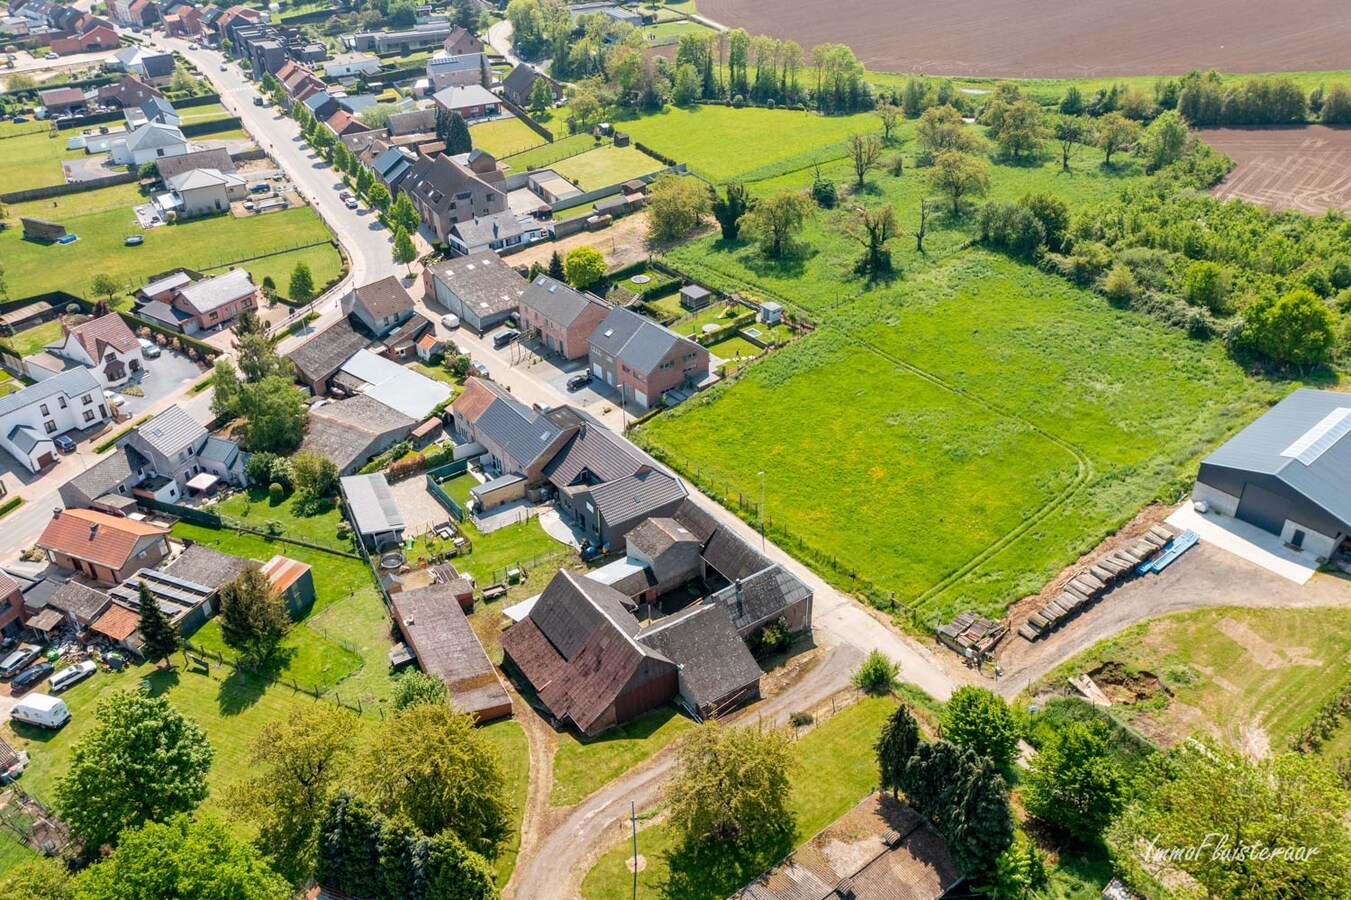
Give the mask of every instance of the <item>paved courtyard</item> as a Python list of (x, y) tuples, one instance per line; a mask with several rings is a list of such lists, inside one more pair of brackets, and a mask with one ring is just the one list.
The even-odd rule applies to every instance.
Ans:
[[(122, 393), (127, 401), (121, 412), (135, 417), (154, 407), (162, 400), (186, 384), (195, 382), (204, 374), (204, 370), (186, 356), (164, 348), (158, 358), (145, 360), (145, 369), (140, 379), (129, 382), (140, 387), (145, 395), (140, 397)], [(113, 391), (121, 393), (125, 385), (120, 385)]]
[(430, 530), (433, 526), (450, 518), (448, 511), (426, 490), (424, 475), (420, 473), (390, 484), (390, 490), (406, 523), (406, 535), (411, 536), (419, 536)]

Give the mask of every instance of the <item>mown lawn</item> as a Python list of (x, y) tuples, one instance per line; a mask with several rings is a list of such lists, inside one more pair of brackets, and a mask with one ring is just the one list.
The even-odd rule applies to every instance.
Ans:
[(469, 520), (460, 524), (473, 543), (473, 551), (470, 555), (454, 561), (457, 569), (471, 573), (481, 587), (505, 578), (505, 571), (514, 565), (544, 556), (557, 556), (575, 559), (575, 550), (550, 537), (541, 527), (537, 519), (533, 518), (526, 521), (510, 525), (483, 535)]
[(482, 732), (498, 750), (507, 776), (508, 795), (512, 808), (510, 819), (510, 835), (493, 862), (498, 888), (504, 887), (509, 879), (518, 855), (520, 843), (520, 828), (527, 799), (529, 780), (529, 748), (524, 729), (515, 721), (505, 720), (484, 726)]
[[(83, 151), (70, 151), (66, 149), (66, 138), (72, 132), (64, 132), (52, 138), (45, 129), (32, 133), (20, 132), (18, 136), (0, 139), (0, 169), (4, 174), (5, 192), (64, 184), (65, 179), (61, 165), (62, 160), (84, 156)], [(17, 129), (33, 129), (33, 123), (13, 127)]]
[(605, 146), (561, 161), (550, 166), (558, 174), (575, 182), (582, 191), (590, 191), (616, 184), (653, 172), (664, 167), (659, 162), (631, 146), (625, 147)]
[[(1062, 684), (1069, 676), (1091, 671), (1103, 663), (1116, 662), (1133, 672), (1149, 672), (1161, 679), (1174, 694), (1171, 698), (1156, 697), (1138, 703), (1115, 705), (1114, 711), (1149, 736), (1168, 746), (1200, 732), (1214, 734), (1238, 748), (1250, 747), (1255, 736), (1264, 736), (1274, 753), (1286, 749), (1292, 736), (1311, 720), (1317, 709), (1351, 683), (1351, 611), (1340, 609), (1264, 609), (1216, 608), (1165, 616), (1138, 625), (1079, 654), (1046, 676), (1044, 682)], [(1332, 757), (1345, 754), (1345, 736), (1351, 728), (1343, 723), (1335, 740), (1323, 748)]]
[(543, 138), (518, 118), (513, 117), (498, 119), (469, 126), (473, 146), (499, 158), (531, 149), (546, 142)]
[(587, 738), (569, 730), (562, 732), (555, 753), (550, 805), (561, 807), (578, 803), (614, 778), (638, 765), (694, 727), (694, 723), (671, 705), (645, 714), (630, 722), (607, 731), (595, 738)]
[(548, 167), (557, 161), (589, 151), (597, 147), (597, 141), (589, 134), (582, 134), (560, 137), (559, 128), (565, 128), (567, 123), (563, 120), (555, 123), (543, 123), (554, 132), (556, 138), (554, 142), (540, 145), (500, 160), (514, 172), (521, 172), (529, 169)]
[[(774, 863), (792, 847), (802, 843), (862, 800), (876, 784), (877, 777), (873, 746), (882, 724), (896, 706), (890, 698), (867, 698), (838, 713), (802, 737), (795, 746), (798, 765), (793, 775), (792, 807), (796, 817), (794, 837), (759, 854), (741, 857), (731, 853), (705, 854), (698, 858), (681, 852), (673, 829), (663, 822), (638, 832), (638, 849), (647, 864), (638, 877), (640, 897), (720, 898), (729, 896)], [(622, 900), (632, 895), (632, 872), (626, 865), (633, 851), (626, 838), (604, 854), (586, 876), (581, 889), (587, 900)]]
[(61, 320), (55, 319), (18, 332), (12, 337), (7, 339), (9, 343), (20, 356), (27, 356), (42, 352), (46, 346), (61, 339)]
[(337, 530), (343, 518), (335, 503), (327, 503), (311, 514), (302, 514), (296, 507), (297, 495), (293, 492), (274, 506), (265, 487), (253, 487), (233, 494), (206, 509), (221, 516), (242, 522), (253, 528), (265, 528), (266, 523), (276, 523), (286, 536), (315, 543), (338, 550), (353, 552), (352, 541), (337, 538)]
[[(25, 241), (16, 226), (0, 232), (0, 258), (4, 258), (10, 296), (18, 298), (60, 289), (86, 295), (93, 275), (106, 273), (133, 291), (151, 276), (180, 265), (205, 271), (218, 270), (235, 261), (330, 239), (328, 231), (308, 206), (244, 219), (221, 216), (153, 228), (144, 232), (144, 245), (124, 247), (124, 237), (141, 233), (130, 206), (145, 200), (129, 185), (59, 197), (55, 210), (49, 201), (15, 205), (6, 209), (12, 225), (23, 215), (38, 215), (61, 222), (80, 239), (68, 246)], [(258, 281), (270, 274), (283, 291), (296, 260), (303, 258), (310, 264), (317, 286), (339, 275), (342, 259), (330, 243), (316, 248), (242, 263)]]

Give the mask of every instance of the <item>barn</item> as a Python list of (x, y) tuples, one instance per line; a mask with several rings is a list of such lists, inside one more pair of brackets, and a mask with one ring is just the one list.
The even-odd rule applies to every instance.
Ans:
[(1329, 559), (1351, 536), (1351, 394), (1299, 388), (1202, 461), (1192, 498), (1207, 505), (1212, 511), (1231, 516), (1280, 536), (1287, 545), (1309, 552), (1319, 559)]

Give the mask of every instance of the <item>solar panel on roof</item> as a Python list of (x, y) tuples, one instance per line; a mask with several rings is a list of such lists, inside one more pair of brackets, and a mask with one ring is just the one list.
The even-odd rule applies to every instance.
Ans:
[(1307, 431), (1297, 440), (1281, 452), (1281, 456), (1289, 458), (1293, 457), (1306, 466), (1310, 465), (1351, 431), (1351, 407), (1339, 407), (1331, 412)]

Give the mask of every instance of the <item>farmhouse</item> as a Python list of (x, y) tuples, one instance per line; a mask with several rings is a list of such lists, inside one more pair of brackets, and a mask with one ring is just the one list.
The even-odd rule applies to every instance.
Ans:
[(610, 309), (608, 304), (588, 293), (580, 292), (546, 275), (540, 275), (525, 289), (520, 302), (520, 318), (524, 335), (540, 341), (548, 350), (558, 353), (565, 359), (579, 359), (589, 353), (589, 338), (597, 326), (604, 320)]
[(346, 476), (340, 479), (340, 488), (347, 514), (364, 547), (371, 552), (377, 552), (389, 546), (398, 546), (402, 544), (405, 521), (391, 492), (384, 473), (376, 472), (371, 474)]
[(1192, 497), (1220, 514), (1235, 517), (1279, 536), (1286, 544), (1327, 560), (1351, 537), (1351, 394), (1299, 388), (1202, 461)]
[(439, 583), (389, 595), (393, 616), (401, 634), (423, 671), (445, 682), (450, 701), (458, 710), (472, 714), (480, 723), (511, 715), (511, 701), (457, 599), (451, 584)]
[(168, 555), (168, 530), (155, 525), (112, 516), (92, 510), (76, 509), (56, 512), (38, 540), (37, 546), (44, 551), (52, 564), (79, 572), (99, 582), (117, 585), (138, 569), (156, 564)]
[(47, 347), (48, 352), (86, 367), (106, 386), (118, 384), (142, 370), (143, 360), (139, 341), (118, 313), (111, 313), (73, 327), (62, 326), (63, 336), (60, 341)]
[(612, 308), (598, 327), (591, 334), (589, 352), (592, 373), (609, 385), (619, 389), (626, 401), (631, 400), (644, 408), (659, 404), (667, 391), (693, 387), (708, 378), (710, 357), (705, 348), (638, 314), (622, 308)]
[(501, 323), (516, 312), (527, 283), (515, 270), (490, 251), (430, 265), (423, 271), (424, 294), (459, 317), (463, 325), (481, 334)]
[(70, 431), (97, 428), (109, 420), (110, 414), (103, 397), (101, 384), (87, 368), (79, 366), (0, 398), (0, 447), (12, 454), (24, 466), (34, 473), (57, 460), (57, 453), (53, 439)]

